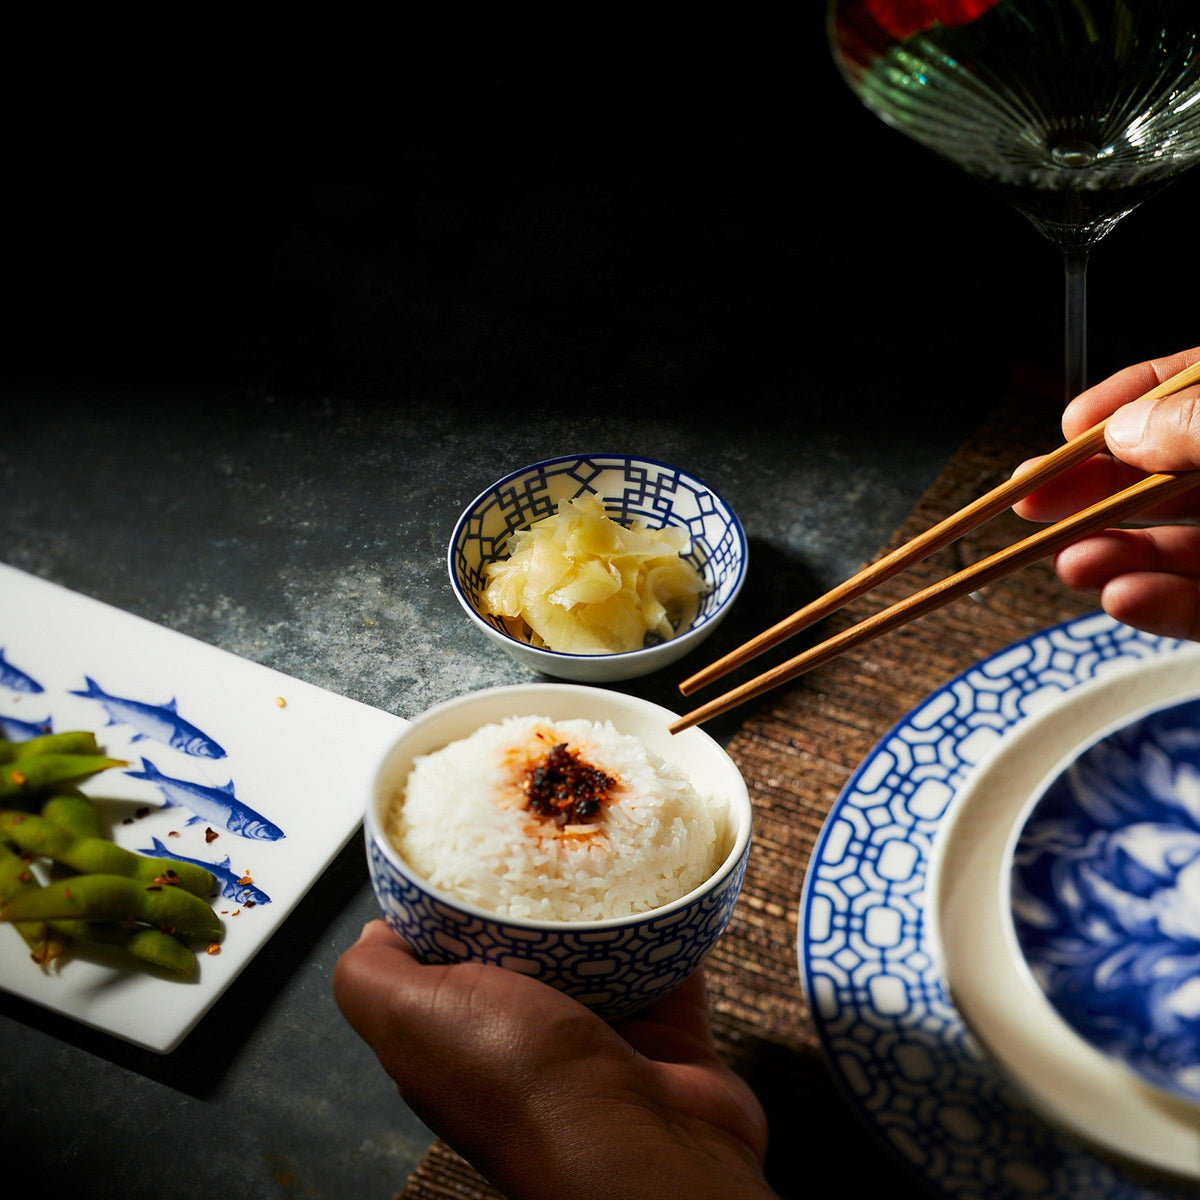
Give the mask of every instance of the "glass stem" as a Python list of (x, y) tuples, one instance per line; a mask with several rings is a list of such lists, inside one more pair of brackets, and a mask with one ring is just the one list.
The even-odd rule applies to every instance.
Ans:
[(1064, 354), (1065, 402), (1068, 402), (1087, 387), (1087, 279), (1088, 251), (1078, 249), (1066, 249), (1064, 253), (1065, 281), (1065, 341)]

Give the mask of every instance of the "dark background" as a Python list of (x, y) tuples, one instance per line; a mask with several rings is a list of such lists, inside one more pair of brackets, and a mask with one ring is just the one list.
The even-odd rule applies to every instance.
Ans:
[[(8, 29), (0, 127), (0, 560), (305, 680), (407, 717), (457, 692), (529, 677), (467, 626), (445, 580), (444, 552), (455, 518), (472, 496), (516, 467), (556, 453), (624, 447), (685, 466), (720, 489), (744, 521), (753, 548), (747, 589), (703, 653), (722, 654), (852, 572), (884, 543), (978, 418), (1014, 386), (1061, 402), (1062, 271), (1056, 250), (981, 186), (884, 126), (843, 85), (827, 55), (820, 4), (787, 21), (644, 18), (601, 11), (517, 23), (452, 9), (437, 24), (296, 15), (264, 30), (217, 14), (174, 11), (122, 27), (77, 18), (33, 33)], [(0, 1017), (12, 1154), (40, 1159), (44, 1188), (88, 1180), (89, 1196), (158, 1195), (210, 1197), (235, 1178), (256, 1195), (394, 1195), (430, 1138), (333, 1006), (328, 979), (338, 955), (377, 910), (356, 841), (181, 1049), (163, 1061), (2, 995)], [(1199, 176), (1177, 183), (1125, 221), (1093, 257), (1092, 374), (1196, 343), (1194, 283), (1187, 273)], [(806, 1194), (809, 1164), (834, 1158), (849, 1192), (903, 1194), (895, 1166), (829, 1089), (828, 1128), (798, 1130), (786, 1097), (771, 1112), (781, 1194)], [(630, 688), (677, 705), (674, 675)], [(710, 728), (726, 739), (748, 710)]]
[[(79, 33), (69, 57), (53, 42), (14, 43), (5, 128), (5, 381), (10, 383), (286, 390), (391, 404), (508, 405), (524, 420), (544, 405), (699, 405), (738, 420), (761, 419), (776, 406), (821, 406), (806, 387), (811, 361), (841, 355), (847, 371), (876, 375), (879, 408), (980, 404), (1018, 361), (1041, 373), (1059, 370), (1062, 287), (1057, 251), (978, 184), (875, 120), (840, 81), (826, 53), (820, 5), (787, 22), (576, 16), (512, 24), (460, 11), (435, 24), (186, 31), (140, 30), (152, 39), (143, 53), (110, 29)], [(1092, 272), (1093, 374), (1195, 341), (1180, 265), (1196, 188), (1181, 183), (1132, 216), (1095, 255)]]

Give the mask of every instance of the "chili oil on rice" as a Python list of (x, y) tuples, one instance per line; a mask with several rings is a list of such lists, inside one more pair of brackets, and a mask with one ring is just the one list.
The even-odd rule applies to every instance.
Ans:
[[(389, 800), (386, 823), (388, 837), (412, 870), (434, 887), (463, 902), (512, 918), (559, 922), (584, 922), (641, 914), (681, 898), (708, 879), (722, 863), (730, 847), (726, 804), (719, 798), (702, 798), (685, 773), (609, 723), (512, 716), (415, 760), (406, 782)], [(557, 819), (538, 813), (530, 801), (530, 778), (552, 749), (564, 746), (576, 761), (609, 777), (612, 785), (584, 820), (568, 812)]]

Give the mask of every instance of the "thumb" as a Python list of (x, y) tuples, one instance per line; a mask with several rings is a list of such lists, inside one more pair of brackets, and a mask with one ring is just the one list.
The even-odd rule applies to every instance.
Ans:
[(1112, 414), (1105, 428), (1107, 447), (1116, 457), (1146, 472), (1176, 472), (1200, 467), (1200, 389), (1192, 387), (1172, 396), (1159, 399), (1143, 398), (1127, 404)]

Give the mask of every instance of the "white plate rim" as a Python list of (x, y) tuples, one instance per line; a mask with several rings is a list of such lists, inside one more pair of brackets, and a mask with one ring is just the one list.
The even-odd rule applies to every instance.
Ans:
[[(1020, 809), (1011, 825), (1003, 852), (1003, 862), (1007, 868), (1011, 866), (1019, 843), (1030, 820), (1047, 793), (1076, 762), (1102, 743), (1130, 726), (1146, 721), (1184, 705), (1196, 704), (1200, 699), (1200, 680), (1183, 687), (1167, 701), (1160, 700), (1134, 708), (1109, 722), (1076, 747), (1063, 755), (1041, 778)], [(1008, 953), (1024, 986), (1039, 996), (1043, 993), (1021, 948), (1012, 915), (1013, 901), (1013, 874), (1011, 869), (1002, 869), (998, 881), (1000, 910), (1007, 916), (1003, 923), (1003, 934)], [(1168, 1103), (1186, 1099), (1133, 1074), (1133, 1080), (1139, 1090), (1148, 1088), (1161, 1093)], [(948, 835), (940, 838), (930, 865), (929, 878), (936, 881), (944, 868), (938, 851), (951, 840)], [(930, 904), (931, 940), (939, 944), (938, 906)], [(965, 808), (971, 801), (967, 793), (974, 792), (980, 781), (959, 797), (955, 807)], [(1200, 1180), (1200, 1157), (1188, 1166), (1194, 1176)], [(1083, 695), (1076, 695), (1075, 701), (1084, 701)]]
[[(1039, 724), (1021, 730), (967, 783), (942, 827), (926, 881), (930, 941), (959, 1013), (978, 1041), (991, 1049), (1029, 1106), (1099, 1150), (1129, 1163), (1200, 1181), (1200, 1108), (1138, 1079), (1132, 1071), (1088, 1044), (1058, 1015), (1033, 978), (1020, 953), (1008, 914), (1011, 852), (1032, 805), (1064, 768), (1106, 735), (1152, 713), (1200, 698), (1200, 684), (1192, 673), (1191, 657), (1168, 656), (1139, 672), (1137, 679), (1103, 678), (1081, 688)], [(951, 964), (962, 961), (964, 950), (948, 951), (941, 914), (953, 907), (950, 926), (959, 930), (967, 922), (972, 929), (972, 955), (988, 932), (1003, 952), (989, 972), (988, 1000), (981, 1004), (976, 985)], [(968, 917), (962, 898), (963, 879), (951, 880), (946, 863), (953, 856), (959, 823), (982, 814), (988, 823), (982, 837), (972, 837), (973, 863), (969, 886), (978, 898), (980, 916)], [(1043, 770), (1032, 788), (1004, 781), (1005, 770), (1028, 771), (1045, 751), (1029, 743), (1052, 725), (1073, 726), (1072, 749), (1058, 756), (1049, 772)], [(1001, 998), (995, 1009), (1020, 1014), (1020, 1036), (1014, 1041), (990, 1005)], [(1136, 697), (1136, 689), (1150, 682), (1165, 688), (1158, 698), (1147, 704)], [(1088, 1111), (1096, 1096), (1106, 1096), (1098, 1111)], [(1127, 711), (1113, 720), (1102, 714), (1121, 708)], [(993, 849), (984, 865), (978, 860), (987, 845)], [(1134, 696), (1116, 694), (1124, 686), (1134, 688)], [(981, 829), (977, 818), (971, 825), (973, 835)]]

